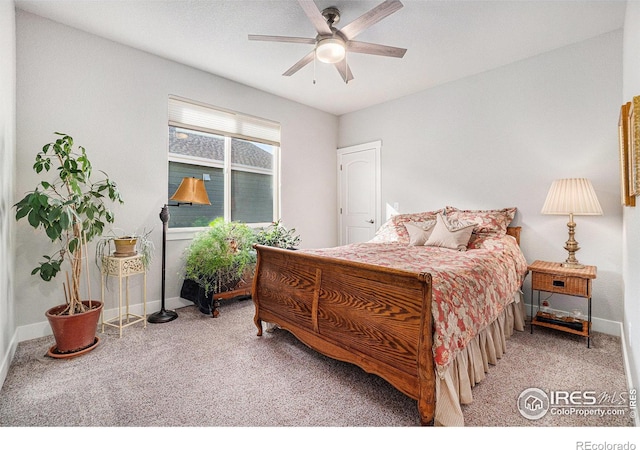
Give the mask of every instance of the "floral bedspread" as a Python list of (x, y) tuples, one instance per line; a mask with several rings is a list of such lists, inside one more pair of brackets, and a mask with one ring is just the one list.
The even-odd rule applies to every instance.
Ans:
[(461, 349), (498, 316), (512, 300), (521, 285), (522, 279), (527, 270), (527, 263), (515, 239), (510, 236), (486, 240), (463, 252), (437, 247), (409, 246), (397, 243), (383, 243), (367, 242), (326, 249), (300, 250), (308, 253), (418, 272), (429, 272), (432, 276), (432, 312), (434, 319), (434, 357), (438, 373), (442, 375)]

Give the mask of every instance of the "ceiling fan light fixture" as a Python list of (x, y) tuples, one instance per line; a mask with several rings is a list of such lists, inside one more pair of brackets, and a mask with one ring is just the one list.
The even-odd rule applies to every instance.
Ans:
[(316, 48), (316, 56), (319, 61), (326, 63), (336, 63), (342, 61), (346, 54), (346, 49), (344, 41), (338, 38), (333, 37), (324, 39), (318, 42)]
[(369, 28), (400, 9), (404, 6), (400, 0), (386, 0), (340, 29), (334, 27), (340, 20), (340, 11), (335, 7), (331, 7), (320, 10), (313, 0), (298, 0), (298, 2), (317, 33), (315, 38), (266, 35), (249, 35), (249, 40), (309, 44), (315, 46), (292, 66), (281, 75), (288, 77), (296, 73), (302, 68), (313, 62), (315, 75), (315, 63), (318, 61), (333, 65), (345, 83), (353, 80), (353, 75), (347, 61), (347, 50), (351, 53), (375, 55), (400, 58), (404, 56), (407, 49), (372, 43), (355, 41), (354, 38)]

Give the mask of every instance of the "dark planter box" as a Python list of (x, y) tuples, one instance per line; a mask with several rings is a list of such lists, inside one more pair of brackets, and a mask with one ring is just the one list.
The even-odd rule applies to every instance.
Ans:
[(219, 314), (220, 300), (239, 299), (244, 299), (251, 298), (251, 293), (250, 291), (252, 282), (240, 282), (236, 281), (227, 286), (222, 286), (221, 292), (205, 295), (204, 289), (196, 282), (189, 279), (185, 279), (181, 288), (180, 297), (193, 302), (203, 314), (211, 315), (216, 318)]
[(189, 279), (185, 279), (181, 288), (180, 297), (193, 302), (203, 314), (212, 314), (213, 300), (213, 293), (208, 296), (205, 293), (204, 289), (196, 282)]

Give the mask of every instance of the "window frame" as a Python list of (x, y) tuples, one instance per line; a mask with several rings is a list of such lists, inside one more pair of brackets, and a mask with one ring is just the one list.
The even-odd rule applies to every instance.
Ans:
[[(168, 182), (169, 162), (175, 162), (206, 167), (219, 168), (223, 170), (224, 194), (223, 205), (225, 221), (231, 221), (231, 187), (232, 171), (241, 171), (268, 175), (272, 176), (273, 211), (272, 215), (273, 221), (278, 220), (281, 214), (281, 150), (280, 143), (257, 137), (222, 131), (189, 124), (173, 120), (169, 117), (167, 128), (176, 127), (219, 136), (224, 138), (224, 158), (222, 162), (200, 157), (181, 154), (171, 153), (167, 141), (167, 184)], [(232, 139), (237, 139), (273, 146), (273, 166), (271, 170), (248, 166), (242, 164), (232, 163), (231, 153), (232, 149)], [(173, 96), (169, 96), (169, 101), (188, 103), (210, 109), (213, 113), (226, 114), (235, 117), (244, 118), (250, 120), (256, 120), (272, 124), (278, 128), (278, 136), (280, 125), (275, 122), (221, 109), (201, 103)], [(192, 238), (207, 227), (174, 227), (167, 230), (167, 240), (180, 240)], [(272, 222), (247, 223), (252, 227), (262, 227), (267, 226)], [(168, 198), (166, 204), (170, 204)]]

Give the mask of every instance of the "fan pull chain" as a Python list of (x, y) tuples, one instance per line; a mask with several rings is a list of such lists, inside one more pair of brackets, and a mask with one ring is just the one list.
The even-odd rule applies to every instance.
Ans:
[(314, 54), (313, 69), (313, 83), (315, 86), (316, 82), (316, 64), (317, 56), (316, 54), (317, 50), (318, 49), (314, 50)]
[(345, 62), (345, 84), (348, 84), (349, 80), (349, 71), (348, 58), (347, 60), (348, 54), (350, 52), (345, 52), (344, 60)]

